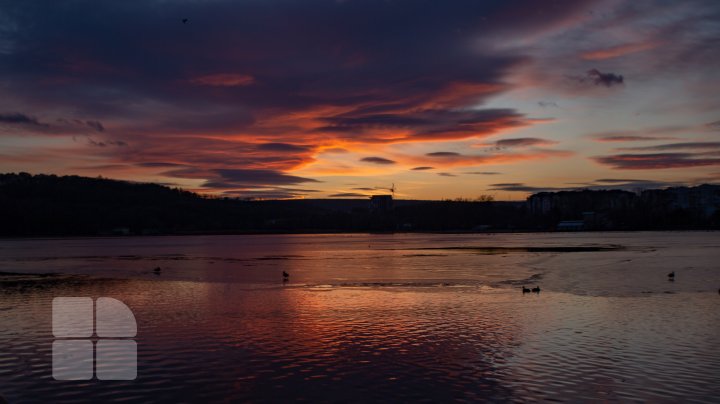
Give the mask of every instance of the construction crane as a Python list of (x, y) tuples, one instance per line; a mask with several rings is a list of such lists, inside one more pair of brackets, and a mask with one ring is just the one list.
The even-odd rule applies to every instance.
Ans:
[(395, 195), (395, 191), (397, 191), (397, 186), (396, 188), (394, 181), (391, 187), (390, 185), (390, 188), (382, 187), (374, 187), (374, 189), (380, 189), (386, 191), (390, 191), (390, 192), (392, 195), (394, 199)]
[(397, 189), (394, 183), (392, 183), (392, 186), (388, 188), (384, 187), (377, 187), (376, 185), (375, 189), (381, 190), (385, 190), (390, 191), (393, 197), (394, 197), (395, 193)]

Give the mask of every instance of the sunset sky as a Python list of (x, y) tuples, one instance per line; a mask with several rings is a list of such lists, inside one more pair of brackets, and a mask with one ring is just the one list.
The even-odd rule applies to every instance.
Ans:
[(283, 198), (365, 197), (396, 184), (396, 197), (410, 199), (472, 198), (488, 193), (501, 200), (520, 199), (539, 190), (587, 188), (643, 188), (720, 182), (720, 1), (504, 1), (452, 0), (142, 1), (0, 1), (0, 172), (72, 174), (168, 184), (200, 192), (234, 197)]

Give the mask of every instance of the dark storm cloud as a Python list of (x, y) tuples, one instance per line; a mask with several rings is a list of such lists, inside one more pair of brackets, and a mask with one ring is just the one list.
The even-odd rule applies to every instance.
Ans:
[(388, 165), (395, 164), (396, 162), (392, 160), (380, 157), (367, 157), (360, 159), (360, 161), (367, 162), (375, 164)]
[(434, 169), (434, 167), (428, 166), (418, 166), (420, 167), (415, 167), (410, 170), (416, 171), (419, 171), (430, 170)]
[[(392, 110), (430, 100), (441, 106), (461, 106), (502, 89), (496, 87), (508, 69), (525, 60), (523, 55), (472, 48), (472, 42), (486, 35), (506, 32), (510, 25), (515, 36), (533, 32), (558, 23), (582, 9), (584, 3), (569, 0), (552, 3), (552, 13), (536, 14), (531, 0), (505, 4), (464, 0), (449, 2), (407, 1), (388, 2), (379, 0), (341, 2), (310, 0), (297, 3), (282, 1), (242, 2), (224, 1), (104, 2), (88, 1), (67, 2), (47, 1), (17, 3), (3, 13), (18, 29), (4, 32), (4, 40), (12, 44), (9, 52), (0, 53), (0, 73), (11, 79), (10, 90), (28, 100), (60, 104), (71, 98), (78, 109), (111, 116), (132, 118), (142, 113), (143, 105), (127, 101), (153, 100), (175, 111), (192, 111), (199, 106), (249, 106), (257, 110), (289, 111), (323, 105), (341, 105), (367, 109), (367, 102), (396, 106)], [(414, 124), (421, 118), (411, 115), (365, 117), (366, 124)], [(454, 82), (477, 88), (454, 98), (464, 87), (452, 88)], [(193, 24), (180, 24), (177, 15), (193, 15)]]
[[(383, 98), (390, 102), (433, 93), (454, 82), (475, 83), (497, 83), (506, 69), (523, 59), (519, 55), (485, 52), (470, 58), (468, 41), (487, 33), (505, 29), (509, 19), (517, 33), (532, 31), (561, 20), (582, 6), (566, 0), (550, 15), (541, 16), (522, 11), (526, 2), (503, 5), (466, 0), (449, 3), (405, 1), (390, 3), (378, 0), (358, 2), (307, 1), (296, 3), (283, 1), (241, 2), (226, 1), (204, 2), (171, 1), (150, 3), (81, 1), (75, 2), (22, 2), (7, 10), (7, 18), (20, 28), (5, 34), (13, 45), (11, 53), (2, 55), (2, 72), (18, 77), (17, 87), (24, 85), (29, 97), (54, 102), (70, 96), (83, 109), (124, 114), (132, 109), (122, 101), (146, 98), (169, 102), (183, 110), (198, 102), (292, 108), (323, 104), (346, 105)], [(194, 15), (193, 24), (181, 24), (172, 15)], [(481, 16), (492, 17), (482, 24), (476, 23)]]

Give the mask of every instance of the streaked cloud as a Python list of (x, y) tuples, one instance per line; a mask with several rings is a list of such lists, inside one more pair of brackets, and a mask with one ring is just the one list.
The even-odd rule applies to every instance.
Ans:
[(522, 183), (505, 183), (491, 184), (490, 191), (520, 192), (529, 194), (543, 192), (573, 191), (592, 190), (615, 190), (634, 191), (646, 189), (651, 189), (664, 188), (672, 186), (678, 186), (683, 184), (674, 182), (628, 179), (600, 179), (589, 182), (576, 184), (570, 184), (570, 186), (547, 187), (541, 186), (533, 186)]
[(438, 151), (440, 152), (435, 152), (427, 153), (426, 156), (433, 157), (454, 157), (459, 156), (462, 154), (456, 152)]
[(707, 131), (707, 129), (697, 125), (669, 125), (667, 126), (657, 126), (640, 129), (620, 130), (593, 133), (586, 135), (594, 141), (603, 142), (640, 142), (646, 141), (677, 140), (682, 138), (680, 136), (689, 133)]
[(649, 146), (627, 147), (619, 148), (616, 150), (629, 151), (654, 151), (677, 150), (720, 149), (720, 142), (683, 142), (677, 143), (664, 144)]
[(611, 47), (587, 52), (583, 53), (581, 57), (586, 60), (602, 60), (615, 58), (651, 49), (655, 48), (661, 44), (658, 42), (648, 42), (644, 43), (635, 43), (619, 45)]
[(637, 170), (643, 170), (647, 169), (654, 170), (658, 169), (685, 168), (720, 165), (720, 158), (713, 157), (702, 154), (682, 153), (657, 153), (653, 154), (624, 154), (594, 157), (593, 160), (601, 164), (609, 166), (616, 169)]
[(224, 193), (229, 193), (233, 190), (238, 191), (246, 191), (258, 188), (294, 185), (305, 183), (318, 183), (318, 180), (291, 175), (286, 174), (278, 171), (262, 169), (216, 169), (207, 171), (195, 168), (180, 168), (167, 173), (169, 175), (181, 178), (199, 178), (204, 179), (210, 177), (203, 185), (205, 187), (224, 190)]
[(206, 75), (194, 78), (188, 81), (194, 84), (212, 86), (227, 87), (246, 86), (255, 83), (255, 79), (250, 75), (227, 73), (220, 73), (216, 74)]
[(548, 187), (540, 187), (527, 185), (523, 183), (498, 183), (494, 184), (490, 184), (489, 190), (494, 191), (524, 192), (529, 193), (545, 192), (549, 192), (559, 190), (558, 188)]
[(631, 142), (648, 141), (667, 140), (673, 138), (665, 137), (646, 136), (634, 135), (607, 135), (596, 138), (595, 140), (599, 142)]
[(361, 161), (375, 164), (386, 165), (396, 164), (396, 162), (392, 160), (380, 157), (366, 157), (359, 160)]
[(110, 146), (123, 147), (128, 146), (127, 142), (116, 140), (97, 141), (88, 137), (87, 142), (87, 143), (92, 146), (99, 147), (106, 147)]
[(37, 117), (22, 113), (15, 112), (9, 113), (0, 113), (0, 134), (11, 134), (20, 131), (26, 135), (60, 135), (64, 136), (73, 135), (79, 135), (105, 131), (105, 127), (100, 121), (94, 120), (71, 119), (60, 117), (53, 120), (41, 120)]
[(708, 126), (706, 127), (716, 130), (720, 130), (720, 120), (718, 121), (711, 122), (705, 125)]
[(510, 139), (502, 139), (495, 142), (495, 146), (508, 148), (513, 147), (545, 146), (548, 145), (557, 144), (558, 142), (550, 140), (538, 138), (514, 138)]
[(14, 112), (16, 113), (0, 113), (0, 124), (21, 125), (41, 126), (44, 127), (49, 126), (46, 124), (40, 123), (37, 118), (25, 114)]

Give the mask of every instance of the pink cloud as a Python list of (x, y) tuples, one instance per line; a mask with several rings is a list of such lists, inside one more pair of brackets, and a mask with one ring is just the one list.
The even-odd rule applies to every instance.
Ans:
[(615, 58), (655, 48), (661, 44), (658, 42), (647, 42), (643, 43), (637, 43), (620, 45), (596, 50), (583, 53), (581, 56), (583, 60), (602, 60)]

